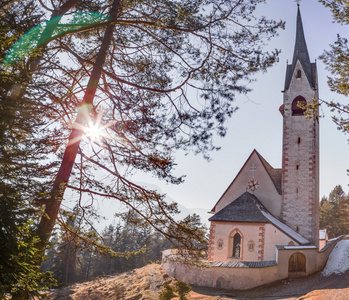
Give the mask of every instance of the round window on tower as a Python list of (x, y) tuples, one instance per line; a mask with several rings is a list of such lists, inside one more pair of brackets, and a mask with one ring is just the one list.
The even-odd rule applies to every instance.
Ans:
[(307, 103), (304, 97), (300, 96), (298, 96), (293, 100), (292, 105), (292, 114), (293, 116), (304, 115), (304, 114), (306, 110), (306, 105)]

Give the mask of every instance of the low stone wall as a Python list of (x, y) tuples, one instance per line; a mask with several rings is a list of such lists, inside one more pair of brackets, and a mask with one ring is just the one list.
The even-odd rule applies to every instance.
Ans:
[(165, 250), (163, 254), (162, 266), (169, 274), (179, 280), (184, 281), (192, 285), (217, 288), (234, 289), (241, 290), (248, 289), (276, 281), (281, 279), (278, 274), (278, 267), (275, 261), (269, 262), (262, 262), (266, 264), (258, 264), (254, 267), (242, 266), (244, 265), (236, 266), (228, 266), (223, 264), (219, 266), (212, 264), (207, 268), (194, 267), (180, 262), (172, 261), (170, 257), (174, 254), (169, 250)]
[(322, 270), (325, 266), (327, 262), (329, 256), (336, 244), (343, 239), (349, 238), (349, 236), (347, 237), (343, 235), (344, 236), (340, 236), (334, 240), (333, 240), (323, 248), (319, 251), (317, 258), (317, 264), (318, 268), (317, 271), (318, 271)]
[(302, 275), (309, 275), (323, 269), (334, 246), (344, 237), (340, 237), (327, 246), (319, 252), (317, 247), (306, 247), (296, 246), (293, 248), (286, 246), (277, 246), (277, 261), (247, 262), (238, 261), (222, 262), (203, 262), (209, 267), (205, 268), (195, 267), (176, 260), (176, 254), (170, 250), (163, 251), (162, 265), (168, 274), (176, 279), (184, 281), (192, 285), (207, 287), (242, 290), (249, 289), (288, 278), (290, 274), (288, 270), (289, 266), (289, 260), (292, 254), (299, 252), (303, 254), (306, 258), (306, 272)]
[[(288, 246), (277, 246), (278, 266), (278, 272), (281, 277), (286, 278), (290, 276), (292, 277), (305, 276), (312, 274), (318, 271), (317, 264), (318, 248), (314, 247), (309, 247), (305, 246), (303, 247), (299, 246), (299, 247), (295, 246), (292, 248), (288, 248)], [(300, 253), (304, 255), (306, 260), (306, 272), (296, 273), (293, 274), (289, 273), (289, 261), (291, 256), (296, 253)]]

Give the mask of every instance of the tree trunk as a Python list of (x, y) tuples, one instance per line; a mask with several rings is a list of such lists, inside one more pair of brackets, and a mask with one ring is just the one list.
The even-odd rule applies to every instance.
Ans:
[[(68, 139), (68, 143), (63, 157), (61, 165), (57, 174), (50, 193), (50, 197), (45, 206), (45, 210), (38, 226), (37, 233), (40, 240), (37, 246), (43, 256), (43, 254), (52, 232), (66, 187), (70, 177), (83, 133), (82, 127), (86, 124), (87, 118), (91, 111), (95, 94), (97, 89), (98, 83), (101, 77), (101, 71), (106, 59), (107, 51), (112, 41), (114, 25), (109, 25), (106, 29), (99, 52), (86, 89), (84, 97), (79, 107), (78, 115), (72, 129), (72, 131)], [(113, 19), (116, 19), (120, 6), (120, 0), (114, 0), (109, 16)]]

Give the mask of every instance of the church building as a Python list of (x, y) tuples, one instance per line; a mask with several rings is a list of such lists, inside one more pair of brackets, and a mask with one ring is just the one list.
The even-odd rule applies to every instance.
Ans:
[(291, 64), (287, 64), (282, 104), (279, 109), (283, 120), (282, 168), (273, 168), (257, 150), (253, 151), (235, 178), (211, 210), (210, 225), (210, 234), (206, 264), (208, 268), (201, 269), (183, 263), (173, 262), (172, 258), (177, 255), (169, 249), (163, 252), (162, 266), (170, 275), (194, 285), (230, 289), (247, 289), (295, 276), (306, 276), (322, 269), (325, 265), (329, 255), (336, 244), (342, 237), (328, 243), (325, 232), (321, 233), (321, 249), (319, 245), (319, 126), (318, 111), (306, 111), (306, 106), (319, 96), (316, 63), (312, 63), (308, 53), (299, 6), (298, 4), (295, 47)]
[(298, 6), (296, 39), (292, 63), (287, 65), (283, 95), (283, 103), (279, 110), (283, 117), (283, 136), (282, 169), (274, 169), (255, 149), (235, 178), (211, 211), (214, 215), (209, 219), (211, 226), (208, 259), (212, 261), (268, 261), (276, 259), (276, 246), (303, 246), (310, 245), (318, 247), (319, 231), (319, 121), (315, 110), (310, 117), (305, 114), (307, 103), (311, 103), (313, 98), (318, 99), (318, 91), (316, 63), (311, 63), (306, 44), (300, 11)]

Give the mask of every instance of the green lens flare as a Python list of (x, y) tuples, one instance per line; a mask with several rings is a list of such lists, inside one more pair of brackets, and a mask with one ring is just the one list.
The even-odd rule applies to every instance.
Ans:
[(110, 20), (109, 16), (103, 14), (92, 12), (85, 13), (78, 13), (68, 16), (59, 16), (41, 24), (33, 28), (24, 35), (9, 51), (4, 59), (3, 64), (6, 67), (11, 65), (23, 59), (27, 55), (31, 54), (37, 49), (55, 39), (71, 33), (82, 31), (104, 23)]

